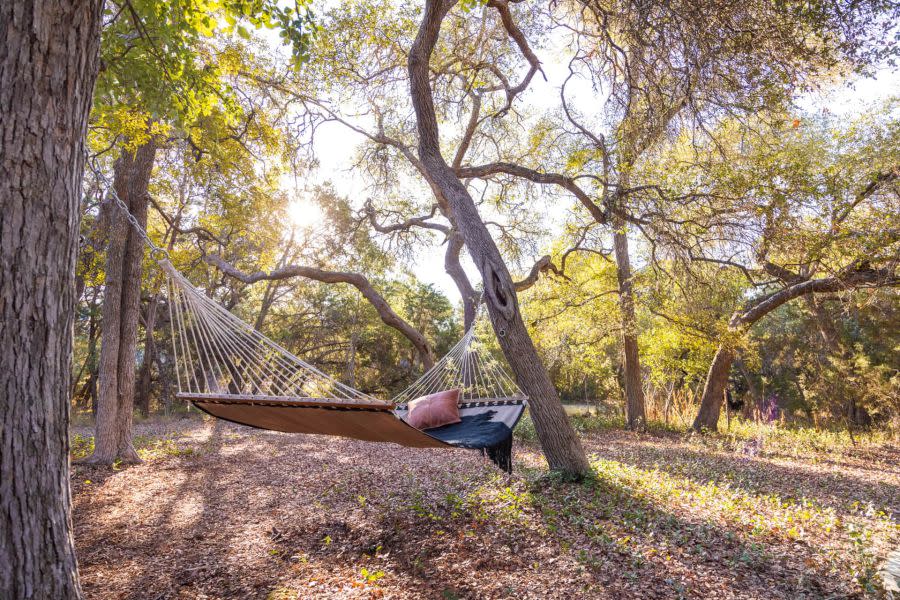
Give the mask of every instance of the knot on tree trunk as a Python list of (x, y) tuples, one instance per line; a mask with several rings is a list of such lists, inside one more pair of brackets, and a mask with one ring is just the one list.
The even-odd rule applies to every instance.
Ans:
[(515, 290), (509, 285), (510, 279), (508, 275), (504, 277), (500, 270), (503, 267), (497, 267), (488, 258), (484, 263), (482, 270), (484, 274), (485, 293), (488, 303), (494, 306), (506, 321), (511, 321), (514, 317), (516, 313), (516, 299)]

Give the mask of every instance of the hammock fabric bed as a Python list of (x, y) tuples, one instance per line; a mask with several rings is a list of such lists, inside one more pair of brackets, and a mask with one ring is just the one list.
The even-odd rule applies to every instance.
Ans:
[[(479, 450), (508, 473), (512, 468), (512, 432), (526, 406), (527, 398), (494, 356), (479, 342), (477, 332), (487, 324), (478, 318), (460, 341), (424, 375), (388, 403), (334, 380), (251, 327), (192, 285), (166, 258), (158, 261), (167, 276), (170, 320), (179, 398), (190, 401), (199, 409), (219, 419), (266, 430), (338, 436), (373, 442), (388, 442), (415, 448), (462, 448)], [(418, 397), (458, 388), (460, 422), (422, 431), (407, 423), (408, 403)]]

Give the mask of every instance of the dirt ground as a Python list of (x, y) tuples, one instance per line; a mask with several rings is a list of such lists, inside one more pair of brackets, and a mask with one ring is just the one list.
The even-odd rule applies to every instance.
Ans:
[[(888, 445), (837, 453), (783, 453), (751, 445), (727, 447), (676, 434), (635, 434), (606, 430), (584, 435), (597, 477), (575, 484), (549, 476), (537, 448), (517, 442), (515, 475), (506, 477), (473, 451), (412, 449), (337, 439), (256, 431), (222, 422), (195, 418), (137, 426), (137, 443), (146, 462), (116, 469), (73, 466), (74, 526), (82, 583), (88, 599), (337, 598), (833, 598), (880, 597), (877, 568), (889, 551), (900, 546), (900, 448)], [(89, 443), (89, 429), (75, 432), (75, 451)]]

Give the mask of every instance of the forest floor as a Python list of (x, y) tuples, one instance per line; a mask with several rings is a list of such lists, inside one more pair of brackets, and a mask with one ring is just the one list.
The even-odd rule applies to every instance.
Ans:
[[(88, 598), (254, 598), (277, 600), (300, 598), (828, 598), (880, 597), (878, 565), (900, 542), (900, 445), (862, 440), (858, 446), (771, 430), (700, 438), (676, 432), (633, 434), (577, 421), (597, 475), (576, 484), (549, 475), (527, 422), (516, 445), (516, 473), (509, 478), (471, 451), (410, 449), (345, 440), (263, 432), (197, 417), (138, 424), (136, 441), (144, 464), (108, 469), (75, 464), (72, 474), (75, 536), (83, 586)], [(91, 451), (90, 428), (78, 427), (73, 433), (73, 458)]]

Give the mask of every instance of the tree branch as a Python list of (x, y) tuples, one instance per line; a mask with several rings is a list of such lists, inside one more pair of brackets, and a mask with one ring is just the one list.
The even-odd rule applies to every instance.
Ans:
[(606, 223), (608, 218), (606, 211), (594, 202), (587, 193), (578, 186), (575, 179), (561, 174), (542, 172), (508, 162), (496, 162), (482, 165), (461, 167), (454, 169), (458, 177), (466, 179), (471, 178), (483, 179), (498, 174), (506, 174), (526, 179), (535, 183), (556, 185), (562, 187), (574, 195), (587, 209), (593, 218), (599, 223)]
[(566, 278), (564, 274), (553, 264), (552, 259), (550, 255), (544, 255), (533, 265), (528, 275), (523, 279), (513, 283), (516, 292), (521, 292), (533, 286), (537, 281), (541, 273), (549, 272), (564, 278)]
[(887, 270), (873, 269), (865, 263), (854, 263), (833, 276), (802, 281), (775, 292), (753, 303), (745, 309), (736, 313), (732, 318), (730, 323), (730, 327), (748, 327), (767, 314), (784, 304), (798, 297), (813, 293), (825, 293), (858, 288), (870, 285), (885, 287), (900, 285), (900, 280), (895, 273)]
[(268, 281), (289, 279), (295, 277), (302, 277), (329, 284), (346, 283), (356, 287), (375, 309), (384, 323), (399, 332), (410, 341), (419, 355), (425, 369), (430, 369), (434, 363), (434, 356), (430, 345), (424, 335), (398, 315), (390, 306), (383, 296), (378, 293), (366, 277), (358, 273), (327, 271), (313, 267), (294, 265), (288, 265), (269, 272), (259, 271), (247, 275), (216, 254), (203, 256), (204, 261), (227, 275), (244, 283), (251, 284), (264, 280)]
[(433, 205), (429, 214), (423, 216), (410, 218), (398, 223), (390, 224), (384, 224), (378, 223), (375, 209), (371, 200), (367, 200), (364, 206), (363, 211), (366, 215), (372, 227), (378, 232), (387, 234), (399, 232), (407, 232), (413, 227), (419, 227), (439, 231), (449, 236), (450, 234), (450, 227), (446, 225), (429, 221), (437, 212), (437, 205)]

